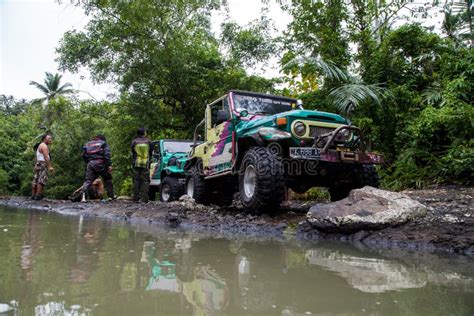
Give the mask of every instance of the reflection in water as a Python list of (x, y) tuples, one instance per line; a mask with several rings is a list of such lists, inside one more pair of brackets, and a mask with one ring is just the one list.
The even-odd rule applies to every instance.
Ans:
[[(155, 257), (156, 253), (155, 242), (151, 241), (145, 241), (143, 245), (143, 249), (141, 257), (141, 262), (146, 263), (150, 276), (148, 283), (145, 289), (147, 291), (156, 290), (173, 292), (182, 294), (193, 307), (193, 315), (216, 315), (217, 312), (224, 310), (228, 303), (228, 288), (225, 282), (213, 271), (207, 266), (198, 266), (194, 268), (192, 279), (187, 281), (179, 280), (176, 276), (176, 264), (167, 260), (160, 260)], [(177, 239), (174, 249), (188, 251), (191, 246), (190, 240)]]
[(188, 301), (194, 306), (194, 315), (216, 315), (227, 307), (229, 297), (229, 291), (226, 283), (217, 274), (210, 270), (210, 268), (205, 266), (200, 266), (195, 268), (195, 279), (190, 282), (185, 282), (183, 285), (183, 293)]
[(309, 313), (330, 315), (383, 314), (447, 314), (470, 315), (474, 312), (474, 276), (472, 259), (452, 257), (448, 259), (432, 255), (416, 256), (401, 252), (369, 252), (346, 245), (322, 243), (304, 249), (295, 245), (269, 242), (262, 243), (203, 238), (170, 231), (140, 232), (140, 227), (132, 228), (94, 219), (78, 219), (48, 214), (0, 209), (1, 225), (10, 225), (8, 235), (0, 239), (0, 312), (41, 315), (61, 314), (84, 315), (93, 314), (138, 315), (305, 315)]
[(181, 286), (176, 278), (176, 274), (175, 269), (176, 265), (168, 261), (160, 261), (155, 258), (155, 243), (152, 241), (145, 241), (143, 247), (141, 262), (147, 263), (150, 275), (149, 281), (146, 287), (146, 290), (161, 290), (173, 292), (181, 292)]
[(382, 259), (378, 259), (348, 255), (337, 251), (321, 249), (315, 249), (306, 251), (306, 256), (309, 260), (310, 264), (321, 266), (337, 273), (346, 279), (352, 287), (367, 293), (380, 293), (392, 290), (398, 290), (423, 287), (427, 284), (426, 275), (396, 262)]
[(47, 302), (47, 303), (40, 305), (35, 306), (34, 313), (36, 315), (46, 316), (49, 315), (71, 315), (78, 316), (89, 315), (91, 312), (91, 310), (87, 308), (83, 308), (78, 305), (69, 306), (65, 306), (64, 302)]

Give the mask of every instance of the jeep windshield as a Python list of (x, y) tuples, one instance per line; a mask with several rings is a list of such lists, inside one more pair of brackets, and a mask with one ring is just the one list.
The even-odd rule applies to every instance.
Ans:
[(167, 141), (166, 141), (164, 142), (163, 143), (163, 148), (166, 152), (171, 153), (188, 153), (190, 150), (193, 143), (192, 141), (188, 142)]
[(296, 104), (296, 100), (285, 99), (276, 97), (269, 96), (265, 96), (238, 94), (234, 94), (233, 97), (234, 106), (235, 110), (239, 111), (246, 110), (251, 114), (266, 115), (272, 115), (292, 110), (293, 109), (292, 105)]

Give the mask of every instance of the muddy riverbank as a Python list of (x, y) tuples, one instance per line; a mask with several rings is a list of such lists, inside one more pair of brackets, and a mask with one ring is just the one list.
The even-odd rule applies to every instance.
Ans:
[(391, 227), (375, 231), (361, 231), (351, 234), (323, 233), (314, 229), (306, 220), (306, 212), (315, 203), (292, 203), (277, 214), (270, 216), (266, 214), (248, 214), (238, 206), (225, 208), (214, 206), (208, 207), (195, 204), (189, 201), (168, 203), (153, 202), (146, 204), (138, 204), (125, 200), (119, 200), (106, 203), (98, 202), (76, 203), (54, 200), (32, 201), (22, 197), (0, 197), (0, 205), (25, 208), (70, 215), (93, 216), (159, 227), (172, 227), (225, 238), (274, 239), (284, 239), (295, 238), (302, 241), (311, 241), (323, 239), (348, 241), (374, 248), (401, 248), (433, 252), (449, 252), (474, 256), (474, 188), (448, 186), (423, 190), (405, 191), (404, 193), (426, 205), (428, 209), (427, 216), (397, 227)]

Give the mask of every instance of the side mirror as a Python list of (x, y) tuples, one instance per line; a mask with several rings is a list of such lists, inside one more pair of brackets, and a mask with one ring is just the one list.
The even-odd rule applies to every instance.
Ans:
[(230, 115), (228, 111), (224, 110), (220, 110), (217, 112), (216, 125), (218, 125), (229, 120), (230, 120)]
[(297, 105), (298, 109), (303, 110), (304, 110), (303, 105), (303, 103), (301, 99), (298, 99), (297, 101)]
[(237, 108), (235, 111), (237, 112), (239, 117), (247, 117), (249, 114), (248, 110), (247, 110), (244, 108)]
[(242, 117), (246, 117), (250, 114), (249, 113), (247, 110), (243, 110), (239, 112), (239, 116)]

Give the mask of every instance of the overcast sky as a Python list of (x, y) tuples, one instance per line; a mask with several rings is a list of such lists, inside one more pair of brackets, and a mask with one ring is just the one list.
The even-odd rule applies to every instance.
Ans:
[[(41, 96), (41, 92), (29, 84), (30, 79), (42, 83), (46, 71), (54, 73), (58, 72), (58, 66), (54, 59), (56, 58), (55, 49), (64, 32), (74, 29), (81, 30), (86, 24), (88, 20), (81, 9), (68, 3), (60, 5), (53, 0), (0, 0), (0, 94), (12, 95), (18, 98), (32, 99)], [(259, 16), (261, 6), (260, 1), (250, 0), (229, 0), (231, 18), (243, 26)], [(75, 89), (86, 91), (96, 98), (101, 99), (105, 98), (108, 93), (113, 92), (113, 87), (106, 85), (93, 85), (88, 78), (88, 74), (86, 71), (80, 74), (65, 73), (63, 78), (64, 82), (70, 82)], [(270, 15), (275, 18), (276, 26), (282, 29), (286, 24), (289, 18), (276, 6), (272, 6)], [(223, 14), (215, 14), (213, 17), (215, 28), (223, 21)], [(267, 76), (277, 75), (279, 73), (271, 67), (265, 70)], [(87, 98), (86, 93), (81, 96)]]
[[(81, 31), (88, 21), (81, 8), (73, 6), (66, 0), (61, 6), (54, 0), (0, 0), (0, 94), (12, 95), (18, 98), (30, 99), (40, 97), (41, 92), (28, 84), (30, 80), (42, 82), (46, 71), (54, 73), (58, 72), (58, 66), (54, 59), (56, 58), (55, 49), (64, 32), (74, 29)], [(228, 0), (231, 19), (243, 26), (260, 17), (261, 1), (255, 0)], [(63, 82), (70, 82), (75, 89), (85, 91), (97, 99), (103, 99), (110, 93), (115, 92), (113, 87), (106, 85), (93, 85), (88, 78), (88, 73), (84, 70), (81, 74), (64, 73)], [(274, 4), (270, 8), (269, 14), (278, 30), (284, 30), (292, 17), (281, 11), (280, 7)], [(250, 72), (269, 77), (273, 77), (279, 75), (275, 58), (263, 70), (259, 68)], [(221, 12), (213, 15), (213, 30), (219, 32), (219, 26), (225, 18), (225, 14)], [(422, 19), (423, 24), (433, 24), (433, 21)], [(83, 92), (81, 97), (86, 98), (90, 96)], [(441, 20), (437, 19), (435, 24), (439, 24)], [(405, 21), (400, 21), (396, 24), (401, 24)]]

